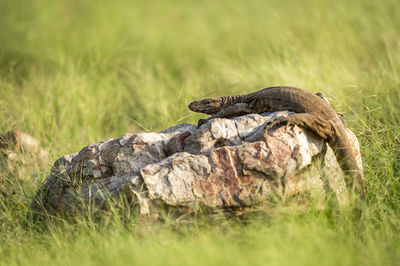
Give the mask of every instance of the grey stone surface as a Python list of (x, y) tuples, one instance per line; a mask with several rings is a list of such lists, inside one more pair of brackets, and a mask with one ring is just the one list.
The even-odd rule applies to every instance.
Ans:
[[(153, 206), (165, 205), (187, 211), (223, 209), (228, 211), (238, 208), (244, 209), (267, 202), (271, 199), (290, 200), (297, 205), (307, 204), (311, 201), (322, 207), (325, 206), (327, 196), (332, 197), (341, 205), (346, 203), (348, 199), (347, 191), (342, 172), (330, 147), (311, 132), (296, 126), (283, 126), (270, 133), (264, 130), (265, 125), (280, 117), (292, 114), (284, 111), (271, 113), (247, 115), (230, 119), (213, 119), (199, 128), (191, 124), (181, 124), (157, 133), (149, 133), (125, 134), (117, 139), (110, 139), (86, 146), (78, 153), (64, 156), (56, 161), (52, 170), (32, 204), (32, 209), (39, 213), (72, 213), (83, 206), (92, 204), (100, 208), (107, 208), (107, 201), (115, 197), (123, 196), (138, 205), (142, 215), (152, 215), (158, 211)], [(361, 167), (361, 158), (357, 140), (354, 134), (348, 129), (348, 135), (355, 149)]]

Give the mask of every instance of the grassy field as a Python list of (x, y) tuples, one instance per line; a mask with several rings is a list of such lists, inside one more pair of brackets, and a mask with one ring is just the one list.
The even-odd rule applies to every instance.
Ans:
[[(36, 162), (29, 163), (22, 178), (0, 172), (0, 265), (9, 265), (283, 265), (400, 265), (400, 14), (396, 0), (313, 1), (261, 0), (205, 1), (129, 1), (35, 0), (29, 1), (1, 0), (0, 8), (0, 132), (18, 128), (34, 136), (50, 154), (46, 168), (39, 168)], [(26, 215), (31, 199), (55, 160), (64, 154), (76, 152), (90, 143), (122, 135), (127, 132), (158, 131), (182, 122), (195, 123), (200, 116), (189, 112), (186, 106), (190, 101), (201, 97), (250, 92), (272, 85), (291, 85), (322, 93), (329, 98), (337, 111), (342, 113), (360, 140), (366, 176), (367, 198), (359, 221), (335, 210), (298, 212), (294, 210), (278, 209), (253, 214), (240, 219), (231, 219), (200, 217), (147, 225), (117, 209), (96, 221), (88, 214), (75, 220), (43, 225), (27, 221)]]

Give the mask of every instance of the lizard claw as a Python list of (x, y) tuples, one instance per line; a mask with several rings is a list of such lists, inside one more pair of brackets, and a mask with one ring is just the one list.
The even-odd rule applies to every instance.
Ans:
[(286, 118), (280, 118), (276, 120), (275, 120), (269, 124), (266, 125), (265, 129), (267, 132), (274, 128), (276, 129), (278, 127), (282, 125), (291, 125), (290, 121), (285, 117)]
[(198, 122), (198, 128), (202, 125), (208, 122), (208, 119), (199, 119)]

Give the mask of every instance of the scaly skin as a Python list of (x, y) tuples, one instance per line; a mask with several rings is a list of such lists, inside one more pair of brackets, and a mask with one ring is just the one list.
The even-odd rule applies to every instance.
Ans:
[(346, 178), (346, 183), (351, 190), (354, 186), (357, 193), (363, 198), (365, 197), (365, 191), (363, 179), (363, 172), (359, 169), (354, 152), (347, 135), (346, 126), (342, 117), (336, 113), (330, 104), (323, 98), (321, 94), (314, 94), (299, 88), (287, 87), (269, 87), (256, 92), (244, 95), (226, 96), (195, 101), (189, 104), (189, 109), (193, 111), (213, 115), (209, 118), (199, 120), (199, 126), (214, 118), (229, 118), (246, 114), (288, 110), (297, 113), (285, 118), (279, 119), (268, 125), (267, 130), (279, 124), (296, 125), (308, 128), (314, 132), (327, 142), (333, 149), (337, 159), (342, 169), (349, 178)]

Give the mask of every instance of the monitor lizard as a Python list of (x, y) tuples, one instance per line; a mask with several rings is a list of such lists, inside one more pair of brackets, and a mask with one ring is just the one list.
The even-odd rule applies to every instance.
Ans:
[(287, 117), (276, 120), (267, 126), (266, 130), (273, 128), (278, 125), (284, 124), (291, 125), (296, 125), (310, 129), (328, 143), (333, 149), (341, 168), (345, 172), (347, 185), (350, 189), (354, 188), (361, 198), (365, 198), (365, 191), (362, 171), (358, 166), (356, 158), (346, 132), (346, 125), (342, 116), (336, 113), (332, 107), (321, 94), (314, 94), (310, 92), (299, 88), (281, 86), (267, 88), (249, 94), (211, 98), (191, 102), (188, 107), (191, 111), (209, 114), (212, 116), (207, 119), (200, 119), (198, 125), (200, 126), (211, 119), (218, 118), (228, 118), (248, 114), (287, 110), (296, 113)]

